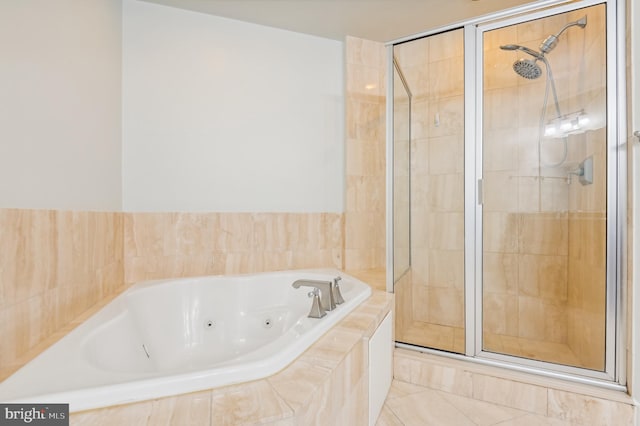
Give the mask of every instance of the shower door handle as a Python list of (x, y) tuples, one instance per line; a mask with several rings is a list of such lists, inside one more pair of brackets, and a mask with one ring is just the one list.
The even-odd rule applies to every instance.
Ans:
[(478, 179), (477, 182), (477, 199), (478, 205), (482, 205), (483, 203), (483, 179)]

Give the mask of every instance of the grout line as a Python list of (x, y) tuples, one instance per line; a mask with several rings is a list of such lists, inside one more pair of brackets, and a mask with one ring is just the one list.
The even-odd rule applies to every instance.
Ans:
[[(386, 400), (385, 403), (383, 405), (383, 411), (386, 406), (387, 409), (393, 416), (398, 422), (404, 426), (405, 424), (404, 422), (391, 407), (387, 405)], [(376, 421), (376, 426), (379, 419), (379, 417)]]

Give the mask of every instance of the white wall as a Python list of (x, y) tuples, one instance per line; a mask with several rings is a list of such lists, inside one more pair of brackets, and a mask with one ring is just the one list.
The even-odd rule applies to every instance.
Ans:
[(0, 5), (0, 208), (41, 208), (95, 210), (120, 210), (121, 203), (121, 3), (113, 0), (1, 0)]
[(123, 0), (123, 206), (126, 211), (342, 211), (344, 194), (343, 44), (335, 41), (134, 0)]

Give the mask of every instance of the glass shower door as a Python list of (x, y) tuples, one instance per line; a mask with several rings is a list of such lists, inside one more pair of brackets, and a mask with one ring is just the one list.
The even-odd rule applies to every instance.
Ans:
[[(402, 149), (395, 153), (403, 158), (410, 158), (409, 184), (410, 212), (410, 259), (408, 272), (396, 280), (394, 287), (396, 298), (396, 340), (407, 344), (459, 353), (465, 353), (464, 233), (464, 52), (463, 29), (457, 29), (403, 43), (393, 47), (393, 53), (410, 92), (411, 129), (410, 133), (409, 156)], [(400, 189), (406, 176), (397, 177)], [(393, 256), (402, 260), (402, 250), (399, 256)], [(401, 232), (408, 228), (398, 227)]]
[(589, 7), (487, 31), (483, 35), (482, 224), (482, 351), (601, 371), (605, 370), (607, 271), (607, 164), (606, 51), (605, 4)]

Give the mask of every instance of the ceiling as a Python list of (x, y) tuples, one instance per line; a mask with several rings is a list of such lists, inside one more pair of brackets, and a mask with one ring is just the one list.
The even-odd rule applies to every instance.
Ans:
[(529, 3), (536, 3), (531, 0), (143, 0), (150, 2), (283, 29), (342, 41), (348, 35), (382, 42), (386, 42), (467, 19)]

